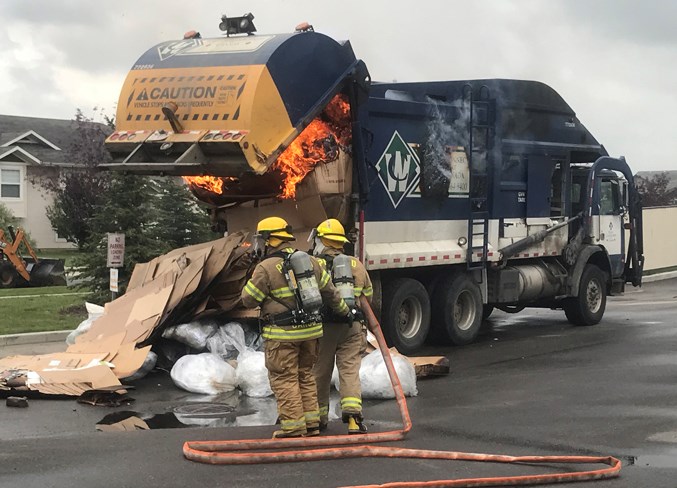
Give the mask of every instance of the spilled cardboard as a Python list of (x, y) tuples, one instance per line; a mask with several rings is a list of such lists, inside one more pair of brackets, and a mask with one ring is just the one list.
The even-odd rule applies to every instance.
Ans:
[(232, 301), (233, 291), (237, 286), (243, 287), (242, 264), (237, 262), (245, 253), (240, 249), (246, 235), (236, 232), (231, 236), (207, 243), (175, 250), (151, 261), (136, 266), (126, 294), (105, 306), (103, 315), (94, 321), (88, 331), (78, 336), (65, 352), (38, 356), (14, 356), (0, 359), (0, 388), (11, 389), (35, 390), (45, 394), (77, 396), (92, 389), (110, 388), (124, 390), (118, 379), (129, 377), (143, 365), (151, 346), (146, 344), (156, 331), (182, 318), (189, 319), (197, 313), (206, 313), (208, 304), (219, 305), (218, 301), (211, 298), (210, 286), (216, 282), (229, 292), (224, 295), (232, 309), (237, 303)]
[[(402, 355), (395, 347), (390, 349), (391, 354), (397, 354), (406, 358), (414, 367), (417, 378), (423, 378), (433, 376), (440, 376), (449, 374), (450, 370), (450, 363), (448, 358), (443, 356), (410, 357)], [(378, 349), (378, 344), (375, 336), (371, 332), (367, 332), (367, 343), (366, 354)]]

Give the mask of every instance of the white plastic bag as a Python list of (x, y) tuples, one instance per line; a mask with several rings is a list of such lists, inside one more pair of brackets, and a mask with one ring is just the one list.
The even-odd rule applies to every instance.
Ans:
[(217, 324), (210, 321), (203, 322), (199, 321), (196, 321), (168, 327), (162, 333), (162, 338), (175, 340), (187, 345), (193, 349), (200, 351), (204, 350), (207, 345), (207, 341), (217, 330)]
[(237, 381), (235, 369), (215, 354), (208, 353), (192, 354), (181, 357), (172, 368), (170, 375), (175, 384), (179, 387), (190, 392), (211, 395), (232, 391), (237, 387)]
[[(362, 359), (360, 371), (360, 378), (363, 398), (384, 399), (395, 398), (395, 394), (389, 377), (385, 363), (379, 350), (375, 350)], [(404, 357), (398, 354), (392, 355), (393, 363), (403, 389), (405, 396), (417, 396), (416, 376), (414, 366)]]
[(236, 359), (240, 353), (245, 350), (245, 332), (240, 324), (236, 322), (231, 322), (219, 327), (213, 335), (207, 339), (206, 346), (210, 353), (219, 355), (223, 360)]
[(239, 354), (236, 371), (237, 379), (240, 388), (246, 396), (253, 397), (266, 397), (272, 395), (272, 390), (270, 386), (267, 369), (265, 366), (265, 353), (248, 349)]
[(76, 329), (69, 333), (66, 339), (66, 343), (69, 345), (74, 345), (76, 337), (88, 331), (91, 327), (94, 321), (103, 315), (104, 311), (104, 307), (97, 305), (92, 303), (86, 302), (85, 306), (88, 313), (88, 318), (81, 322)]

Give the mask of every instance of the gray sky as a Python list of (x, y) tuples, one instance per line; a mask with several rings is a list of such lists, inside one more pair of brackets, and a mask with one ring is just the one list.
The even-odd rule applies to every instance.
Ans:
[(579, 118), (613, 156), (625, 155), (634, 170), (677, 170), (677, 138), (670, 114), (677, 114), (677, 2), (670, 0), (450, 0), (409, 2), (380, 0), (307, 1), (303, 0), (234, 1), (118, 0), (111, 2), (84, 0), (1, 0), (0, 11), (3, 26), (0, 32), (0, 114), (72, 119), (77, 107), (96, 119), (95, 106), (112, 115), (127, 70), (149, 48), (163, 41), (181, 38), (184, 32), (195, 28), (205, 37), (221, 36), (218, 26), (221, 14), (236, 16), (252, 11), (259, 34), (289, 32), (301, 21), (309, 21), (317, 30), (339, 39), (350, 39), (357, 56), (365, 61), (375, 81), (416, 81), (484, 78), (509, 78), (539, 80), (552, 86), (572, 106)]

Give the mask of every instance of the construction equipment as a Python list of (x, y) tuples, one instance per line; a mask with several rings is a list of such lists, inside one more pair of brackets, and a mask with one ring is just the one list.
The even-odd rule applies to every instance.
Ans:
[(113, 158), (110, 169), (147, 174), (186, 176), (195, 195), (212, 207), (213, 227), (222, 231), (254, 230), (257, 220), (274, 215), (286, 217), (300, 243), (320, 221), (332, 216), (342, 223), (352, 241), (345, 250), (364, 262), (374, 282), (374, 303), (389, 343), (408, 355), (418, 349), (430, 334), (439, 342), (460, 345), (475, 341), (484, 318), (495, 308), (515, 312), (527, 307), (563, 309), (570, 323), (593, 326), (603, 318), (607, 295), (622, 294), (627, 283), (640, 286), (643, 264), (641, 206), (631, 171), (624, 158), (611, 158), (558, 93), (540, 82), (498, 79), (405, 83), (372, 83), (365, 64), (355, 56), (349, 42), (340, 43), (307, 27), (292, 34), (234, 36), (212, 39), (192, 38), (162, 43), (143, 54), (128, 75), (118, 103), (117, 130), (105, 142)]
[[(44, 259), (38, 257), (26, 237), (22, 228), (15, 232), (14, 227), (8, 227), (9, 237), (5, 234), (4, 230), (0, 228), (0, 288), (10, 288), (26, 286), (53, 286), (66, 285), (64, 261), (60, 259)], [(22, 244), (30, 257), (23, 257), (19, 249)]]

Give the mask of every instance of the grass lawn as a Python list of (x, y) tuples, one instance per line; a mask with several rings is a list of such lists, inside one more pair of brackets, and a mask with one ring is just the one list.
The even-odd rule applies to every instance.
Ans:
[(73, 329), (88, 316), (84, 307), (86, 290), (79, 291), (65, 286), (53, 287), (6, 289), (0, 290), (0, 334), (9, 334), (44, 331)]
[(64, 259), (66, 267), (71, 267), (75, 258), (79, 255), (79, 251), (76, 249), (41, 249), (35, 252), (39, 258), (57, 259)]

